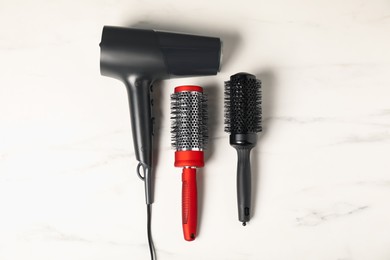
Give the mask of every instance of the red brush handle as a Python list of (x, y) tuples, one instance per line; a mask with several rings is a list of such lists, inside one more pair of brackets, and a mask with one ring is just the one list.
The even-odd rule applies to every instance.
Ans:
[(190, 241), (194, 240), (196, 236), (197, 226), (197, 193), (196, 172), (196, 168), (183, 168), (182, 177), (182, 219), (183, 231), (185, 240)]

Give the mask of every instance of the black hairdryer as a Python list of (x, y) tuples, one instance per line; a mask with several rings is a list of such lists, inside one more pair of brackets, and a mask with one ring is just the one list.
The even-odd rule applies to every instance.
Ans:
[[(139, 29), (105, 26), (102, 32), (100, 69), (102, 75), (118, 79), (125, 83), (127, 89), (130, 106), (131, 124), (136, 158), (139, 162), (137, 169), (139, 176), (145, 181), (145, 189), (146, 203), (150, 204), (154, 202), (153, 193), (152, 141), (153, 127), (151, 108), (152, 104), (151, 93), (151, 86), (157, 80), (180, 77), (208, 75), (215, 75), (219, 71), (221, 60), (221, 42), (219, 38), (207, 37)], [(142, 176), (139, 171), (142, 166), (143, 172)]]

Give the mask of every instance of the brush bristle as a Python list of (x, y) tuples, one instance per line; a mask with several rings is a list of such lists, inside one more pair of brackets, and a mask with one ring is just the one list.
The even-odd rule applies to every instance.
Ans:
[(261, 121), (262, 117), (261, 104), (261, 82), (253, 75), (245, 73), (239, 73), (230, 77), (230, 81), (225, 81), (225, 132), (233, 134), (239, 134), (256, 133), (262, 131)]
[(184, 91), (182, 92), (178, 92), (171, 95), (171, 115), (172, 123), (171, 128), (172, 146), (178, 150), (202, 150), (206, 148), (208, 136), (207, 121), (208, 120), (207, 113), (207, 97), (204, 93), (195, 91)]

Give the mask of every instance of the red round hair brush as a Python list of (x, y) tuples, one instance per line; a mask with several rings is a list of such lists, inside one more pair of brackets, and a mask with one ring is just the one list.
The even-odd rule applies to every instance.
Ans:
[(207, 115), (206, 96), (203, 92), (203, 88), (199, 86), (180, 86), (175, 88), (175, 92), (171, 95), (172, 127), (172, 146), (176, 148), (175, 157), (175, 167), (182, 167), (182, 219), (183, 231), (185, 240), (190, 241), (195, 239), (197, 231), (197, 197), (196, 168), (204, 167), (204, 151), (207, 140)]

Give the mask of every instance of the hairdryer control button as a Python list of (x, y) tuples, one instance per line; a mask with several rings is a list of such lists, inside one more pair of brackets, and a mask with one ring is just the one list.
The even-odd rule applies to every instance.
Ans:
[(154, 99), (151, 99), (151, 106), (154, 106)]
[(153, 85), (154, 84), (150, 85), (150, 92), (153, 92)]

